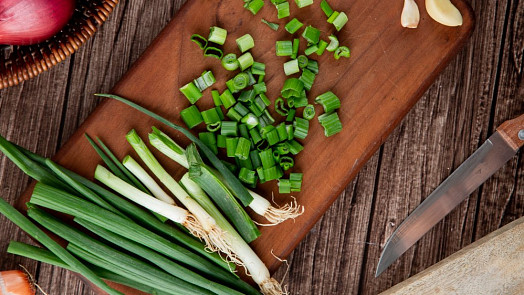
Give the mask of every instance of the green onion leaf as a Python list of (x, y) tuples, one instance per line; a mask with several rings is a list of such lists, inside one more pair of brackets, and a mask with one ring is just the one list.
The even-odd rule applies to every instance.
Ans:
[(219, 59), (219, 60), (222, 59), (223, 55), (223, 51), (217, 47), (209, 46), (205, 48), (204, 52), (204, 56), (209, 57), (213, 57)]
[(293, 41), (292, 48), (292, 53), (291, 57), (292, 59), (296, 59), (297, 58), (300, 44), (300, 40), (299, 38), (295, 38)]
[(236, 102), (236, 101), (232, 93), (229, 89), (227, 89), (220, 95), (220, 99), (224, 107), (227, 109), (234, 105)]
[(340, 100), (333, 92), (329, 91), (325, 93), (318, 96), (315, 100), (316, 103), (322, 105), (323, 109), (324, 107), (324, 112), (328, 113), (332, 111), (340, 108), (341, 104)]
[(329, 137), (342, 131), (342, 124), (337, 113), (333, 111), (333, 112), (329, 113), (325, 113), (319, 116), (318, 119), (320, 123), (324, 128), (324, 133), (326, 137)]
[(332, 22), (335, 27), (337, 31), (340, 31), (345, 25), (348, 21), (348, 17), (347, 16), (344, 12), (340, 12)]
[(319, 48), (316, 44), (310, 46), (303, 52), (308, 56), (314, 53), (317, 53)]
[(254, 15), (255, 15), (261, 10), (264, 5), (264, 1), (262, 0), (251, 0), (250, 2), (246, 3), (245, 7)]
[(224, 121), (223, 123), (222, 121), (221, 134), (221, 135), (228, 136), (237, 136), (238, 132), (238, 126), (237, 122), (229, 121)]
[(261, 22), (265, 24), (271, 28), (272, 30), (277, 31), (279, 28), (279, 24), (270, 22), (264, 19), (261, 19)]
[(326, 49), (328, 45), (328, 43), (326, 41), (322, 40), (320, 40), (318, 44), (318, 48), (317, 52), (316, 52), (319, 56), (323, 54)]
[(218, 149), (215, 134), (210, 132), (202, 132), (198, 134), (200, 140), (211, 150), (216, 154), (218, 154)]
[(301, 139), (305, 139), (308, 133), (309, 127), (309, 121), (305, 119), (299, 117), (295, 117), (295, 121), (293, 122), (294, 132), (294, 137)]
[(238, 58), (239, 66), (240, 64), (240, 69), (243, 71), (252, 66), (254, 62), (253, 56), (252, 56), (250, 52), (246, 52)]
[(313, 119), (315, 115), (315, 110), (313, 105), (309, 104), (304, 108), (303, 113), (303, 115), (304, 119), (309, 120)]
[(289, 179), (279, 179), (278, 181), (279, 193), (290, 193), (291, 191), (291, 184)]
[(275, 6), (277, 10), (277, 15), (278, 19), (281, 19), (289, 16), (290, 14), (290, 9), (289, 2), (286, 1), (275, 5)]
[(339, 46), (339, 42), (337, 37), (333, 35), (332, 35), (328, 37), (330, 40), (330, 42), (326, 49), (326, 50), (330, 52), (334, 52), (338, 47)]
[(312, 0), (295, 0), (296, 3), (299, 8), (302, 8), (313, 4), (314, 1)]

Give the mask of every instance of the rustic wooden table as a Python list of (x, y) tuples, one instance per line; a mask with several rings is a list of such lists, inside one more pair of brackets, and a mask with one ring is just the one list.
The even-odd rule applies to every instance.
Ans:
[[(467, 45), (446, 69), (344, 192), (289, 258), (289, 270), (282, 266), (276, 278), (284, 278), (291, 294), (375, 294), (413, 275), (500, 227), (524, 215), (524, 159), (522, 151), (424, 237), (379, 278), (374, 278), (374, 273), (382, 247), (395, 228), (426, 196), (485, 140), (499, 124), (524, 112), (524, 1), (514, 0), (487, 1), (471, 0), (477, 19), (476, 29)], [(21, 145), (46, 156), (52, 156), (96, 106), (98, 102), (91, 94), (107, 91), (116, 83), (178, 10), (184, 0), (137, 0), (121, 2), (115, 12), (91, 41), (63, 63), (44, 74), (19, 86), (0, 91), (0, 133)], [(4, 253), (10, 239), (31, 243), (27, 236), (4, 218), (0, 216), (0, 270), (16, 269), (23, 265), (36, 276), (37, 281), (48, 294), (93, 294), (73, 273)], [(30, 180), (1, 154), (0, 159), (0, 195), (13, 204)]]

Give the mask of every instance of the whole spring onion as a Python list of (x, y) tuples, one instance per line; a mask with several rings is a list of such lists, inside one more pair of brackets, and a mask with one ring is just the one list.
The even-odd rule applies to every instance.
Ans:
[(51, 37), (60, 31), (68, 22), (73, 14), (75, 6), (75, 0), (2, 0), (0, 11), (0, 44), (19, 45), (29, 45), (41, 42)]
[(36, 205), (81, 218), (114, 233), (134, 241), (195, 269), (201, 273), (216, 281), (235, 288), (241, 291), (252, 289), (249, 285), (238, 278), (227, 270), (214, 264), (184, 248), (179, 246), (133, 222), (128, 221), (111, 212), (75, 196), (44, 184), (38, 183), (35, 187), (30, 202)]
[[(165, 170), (154, 156), (146, 145), (133, 129), (126, 136), (126, 138), (141, 159), (152, 172), (183, 205), (191, 212), (205, 232), (197, 237), (204, 239), (209, 249), (213, 251), (220, 250), (228, 254), (227, 244), (222, 241), (222, 230), (218, 228), (214, 219), (193, 199), (186, 192), (170, 174)], [(99, 179), (95, 172), (95, 178), (102, 181), (103, 177), (112, 178), (110, 174), (106, 173), (102, 174)], [(113, 183), (108, 178), (106, 185)], [(118, 180), (113, 178), (116, 184)], [(122, 186), (126, 182), (121, 182)], [(150, 199), (151, 202), (156, 199)], [(97, 171), (100, 169), (97, 166)], [(163, 213), (157, 212), (158, 213), (163, 215)], [(194, 232), (198, 233), (199, 231)]]
[[(271, 224), (278, 224), (288, 219), (293, 219), (301, 215), (304, 210), (303, 206), (300, 206), (295, 202), (291, 204), (287, 204), (279, 208), (273, 207), (270, 202), (255, 192), (248, 190), (253, 200), (247, 204), (250, 208), (258, 214), (265, 217)], [(177, 144), (173, 145), (174, 141), (168, 136), (166, 134), (155, 128), (149, 137), (151, 145), (152, 145), (164, 154), (188, 170), (189, 166), (186, 158), (184, 149)], [(215, 176), (221, 177), (221, 181), (223, 181), (223, 175), (215, 171)], [(293, 148), (298, 149), (298, 146)], [(234, 193), (234, 192), (229, 188)]]
[[(234, 265), (225, 263), (218, 254), (207, 251), (202, 243), (185, 233), (171, 226), (165, 224), (161, 222), (146, 211), (121, 197), (116, 195), (93, 182), (63, 167), (59, 167), (61, 171), (72, 179), (88, 188), (97, 194), (120, 211), (133, 219), (138, 221), (150, 230), (171, 239), (209, 259), (217, 265), (228, 270), (235, 266)], [(46, 165), (46, 159), (12, 143), (6, 141), (7, 145), (4, 143), (0, 146), (10, 150), (14, 150), (18, 159), (25, 158), (25, 161), (32, 161), (36, 165)]]
[(0, 213), (7, 217), (11, 221), (32, 237), (42, 244), (71, 267), (74, 271), (79, 273), (106, 292), (110, 294), (123, 294), (111, 288), (94, 273), (82, 263), (52, 239), (44, 232), (34, 224), (26, 217), (19, 212), (2, 198), (0, 198)]
[[(238, 259), (241, 261), (241, 265), (245, 267), (248, 274), (259, 286), (263, 294), (267, 295), (280, 294), (284, 294), (281, 286), (276, 280), (270, 277), (269, 271), (265, 265), (251, 248), (225, 219), (217, 218), (217, 222), (225, 231), (226, 238)], [(182, 179), (182, 183), (190, 193), (193, 196), (197, 199), (207, 199), (205, 192), (194, 182), (191, 181), (190, 177), (187, 173)]]

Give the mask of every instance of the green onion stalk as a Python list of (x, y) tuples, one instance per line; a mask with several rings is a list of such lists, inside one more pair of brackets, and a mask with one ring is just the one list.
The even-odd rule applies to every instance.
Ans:
[[(304, 211), (304, 207), (300, 205), (295, 201), (278, 208), (274, 207), (267, 199), (248, 189), (249, 194), (254, 198), (248, 206), (256, 213), (262, 216), (268, 220), (270, 224), (258, 224), (261, 225), (272, 226), (283, 222), (289, 219), (293, 219), (301, 215)], [(185, 153), (185, 150), (166, 134), (154, 127), (153, 128), (153, 132), (149, 134), (150, 143), (161, 152), (188, 170), (189, 166)], [(222, 175), (216, 171), (213, 173), (219, 177)]]
[[(131, 130), (126, 136), (128, 141), (137, 153), (141, 159), (152, 172), (187, 209), (195, 218), (200, 224), (205, 233), (199, 233), (198, 237), (204, 241), (210, 251), (220, 251), (227, 254), (231, 252), (227, 244), (223, 239), (223, 235), (222, 230), (218, 227), (214, 218), (199, 205), (178, 183), (161, 165), (140, 137), (135, 130)], [(105, 174), (106, 177), (110, 177), (119, 178), (117, 176)], [(124, 180), (120, 184), (125, 185)], [(151, 199), (156, 201), (155, 197)], [(97, 178), (95, 173), (95, 178)]]

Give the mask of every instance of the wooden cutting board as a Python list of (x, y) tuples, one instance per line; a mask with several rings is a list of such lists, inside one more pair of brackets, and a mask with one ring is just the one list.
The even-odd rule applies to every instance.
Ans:
[[(335, 10), (345, 11), (350, 20), (341, 32), (335, 32), (320, 9), (318, 0), (311, 6), (298, 10), (291, 0), (291, 17), (277, 21), (275, 8), (268, 2), (259, 14), (254, 16), (242, 7), (243, 1), (192, 0), (187, 2), (131, 69), (113, 89), (113, 93), (126, 97), (180, 124), (179, 112), (190, 105), (177, 89), (207, 70), (212, 70), (217, 80), (217, 88), (222, 91), (226, 80), (230, 79), (235, 73), (225, 71), (216, 58), (203, 58), (201, 50), (189, 39), (194, 32), (206, 36), (210, 27), (216, 25), (229, 30), (224, 52), (238, 52), (235, 39), (249, 32), (253, 37), (256, 45), (252, 52), (255, 59), (267, 65), (266, 81), (268, 88), (268, 96), (273, 100), (277, 97), (285, 79), (282, 65), (288, 58), (275, 56), (275, 41), (293, 39), (282, 27), (293, 17), (322, 30), (323, 40), (333, 33), (338, 36), (341, 44), (349, 46), (353, 52), (351, 58), (336, 61), (330, 53), (312, 57), (320, 62), (320, 72), (309, 96), (311, 103), (318, 94), (331, 90), (341, 98), (343, 104), (339, 113), (344, 128), (340, 134), (326, 139), (316, 118), (311, 121), (309, 135), (303, 142), (306, 148), (296, 159), (295, 171), (304, 172), (302, 192), (292, 196), (306, 207), (305, 213), (294, 221), (288, 221), (278, 226), (261, 228), (262, 236), (251, 245), (272, 272), (282, 263), (273, 254), (283, 259), (288, 256), (420, 97), (463, 45), (472, 32), (474, 23), (471, 8), (462, 0), (453, 1), (465, 17), (463, 26), (451, 28), (439, 24), (429, 18), (421, 2), (421, 21), (418, 29), (401, 28), (400, 15), (403, 1), (361, 0), (346, 1), (338, 0), (329, 1)], [(121, 158), (129, 153), (134, 154), (123, 136), (134, 127), (144, 138), (154, 124), (185, 144), (189, 143), (186, 139), (147, 117), (116, 101), (103, 101), (54, 157), (59, 163), (90, 178), (99, 159), (83, 136), (85, 132), (101, 138)], [(273, 193), (276, 204), (283, 204), (292, 201), (290, 196), (280, 196), (275, 182), (258, 187), (257, 191), (270, 199)], [(175, 176), (180, 177), (184, 172), (181, 167), (156, 153)], [(197, 105), (202, 111), (212, 105), (210, 91), (206, 90)], [(280, 29), (277, 33), (261, 23), (261, 18), (280, 23)], [(20, 197), (19, 208), (31, 197), (31, 187)], [(322, 110), (317, 106), (317, 114)]]
[(524, 287), (524, 281), (523, 277), (524, 267), (524, 216), (504, 226), (436, 264), (385, 291), (381, 295), (455, 294), (471, 295), (488, 294), (500, 294), (513, 295), (522, 294)]

